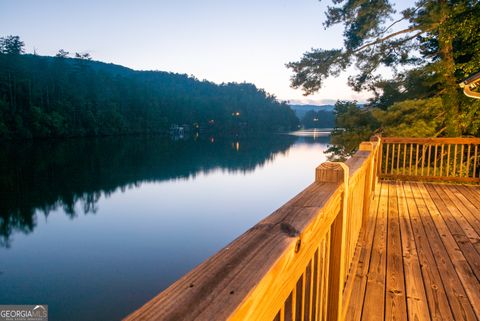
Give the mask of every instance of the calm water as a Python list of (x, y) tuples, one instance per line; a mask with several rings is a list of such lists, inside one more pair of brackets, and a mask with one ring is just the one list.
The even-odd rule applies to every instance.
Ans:
[(282, 136), (246, 140), (168, 141), (157, 137), (96, 139), (0, 145), (0, 304), (49, 304), (50, 320), (117, 320), (140, 306), (189, 270), (227, 244), (288, 200), (314, 180), (314, 167), (326, 159), (324, 153), (329, 138)]

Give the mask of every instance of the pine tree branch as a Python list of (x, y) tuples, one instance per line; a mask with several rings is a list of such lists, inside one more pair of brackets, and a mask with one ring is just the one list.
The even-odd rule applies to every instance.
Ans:
[(381, 34), (383, 34), (385, 33), (391, 28), (398, 23), (406, 19), (410, 18), (411, 14), (412, 15), (417, 11), (423, 6), (423, 3), (422, 3), (410, 12), (410, 16), (407, 15), (405, 15), (406, 10), (402, 12), (404, 13), (404, 15), (403, 17), (397, 20), (392, 23), (381, 32)]
[(391, 28), (398, 23), (399, 23), (404, 20), (408, 18), (407, 17), (403, 17), (395, 21), (387, 27), (382, 31), (381, 30), (381, 34), (384, 34), (385, 33)]
[[(353, 51), (353, 53), (356, 53), (376, 44), (384, 42), (384, 41), (399, 35), (402, 34), (409, 33), (413, 31), (419, 30), (419, 26), (415, 26), (409, 28), (398, 31), (381, 38), (377, 38), (377, 39), (369, 43), (368, 43)], [(421, 31), (421, 32), (417, 34), (420, 34), (427, 31)]]
[(408, 42), (408, 41), (413, 39), (425, 32), (426, 31), (419, 31), (419, 32), (415, 34), (410, 37), (402, 39), (398, 44), (404, 44), (402, 43)]

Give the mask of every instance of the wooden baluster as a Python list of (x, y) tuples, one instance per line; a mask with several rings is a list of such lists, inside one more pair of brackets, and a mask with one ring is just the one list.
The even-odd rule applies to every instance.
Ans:
[(291, 317), (293, 321), (296, 320), (296, 311), (297, 299), (296, 301), (297, 296), (296, 289), (298, 287), (294, 286), (293, 288), (292, 295), (292, 302)]
[(409, 171), (408, 175), (410, 176), (411, 175), (412, 165), (413, 148), (413, 145), (414, 144), (410, 143), (410, 150), (409, 165)]
[(415, 169), (415, 176), (417, 176), (418, 172), (418, 163), (419, 159), (418, 161), (419, 151), (419, 144), (416, 144), (416, 154)]
[[(363, 195), (363, 204), (362, 223), (362, 227), (365, 227), (367, 222), (368, 216), (372, 195), (372, 186), (375, 182), (374, 171), (374, 158), (368, 167), (366, 171), (364, 188)], [(359, 147), (359, 151), (370, 151), (370, 153), (374, 153), (374, 147), (372, 143), (368, 142), (362, 142)]]
[(477, 153), (478, 145), (475, 145), (474, 158), (473, 172), (473, 176), (471, 177), (476, 178), (477, 162)]
[(306, 272), (304, 272), (302, 279), (302, 291), (301, 296), (302, 294), (302, 300), (301, 298), (302, 305), (300, 306), (301, 312), (301, 321), (305, 321), (305, 312), (307, 304), (306, 291), (307, 291), (306, 284)]
[(436, 175), (437, 163), (437, 158), (438, 148), (438, 144), (435, 144), (434, 159), (434, 163), (433, 176), (438, 176)]
[(460, 145), (462, 146), (461, 149), (460, 162), (459, 177), (462, 177), (463, 173), (463, 166), (464, 150), (464, 144)]
[(405, 142), (404, 146), (403, 157), (403, 168), (402, 175), (405, 175), (406, 159), (407, 149), (407, 145)]
[(322, 316), (321, 321), (327, 321), (328, 317), (327, 311), (329, 302), (330, 275), (329, 266), (330, 266), (331, 246), (330, 239), (331, 241), (331, 235), (330, 231), (328, 231), (324, 241), (324, 252), (323, 256), (324, 260), (323, 265), (323, 273), (322, 302)]
[(303, 297), (304, 297), (303, 293), (304, 275), (302, 274), (301, 278), (297, 281), (296, 288), (296, 299), (295, 316), (295, 320), (298, 321), (303, 321), (303, 315), (302, 317), (303, 309), (303, 303), (304, 305)]
[(395, 144), (392, 144), (392, 152), (391, 165), (391, 169), (390, 174), (393, 174), (395, 161)]
[[(375, 157), (376, 159), (374, 167), (376, 177), (379, 178), (382, 176), (381, 167), (382, 169), (383, 155), (383, 144), (380, 138), (379, 137), (375, 137), (371, 140), (374, 142), (376, 141), (378, 148), (377, 146)], [(373, 185), (374, 185), (377, 183), (375, 182)]]
[(400, 174), (400, 156), (401, 144), (399, 143), (397, 147), (397, 156), (396, 171), (399, 176)]
[(441, 151), (440, 166), (440, 176), (443, 176), (443, 166), (444, 150), (444, 144), (441, 144)]
[(320, 321), (321, 319), (322, 314), (323, 314), (321, 305), (322, 303), (322, 290), (324, 286), (323, 281), (323, 275), (324, 271), (323, 266), (323, 262), (322, 258), (324, 254), (323, 246), (324, 244), (324, 240), (322, 240), (317, 251), (317, 255), (315, 259), (317, 263), (318, 268), (317, 277), (317, 289), (316, 304), (315, 302), (316, 307), (315, 320), (316, 320)]
[(432, 145), (430, 143), (428, 146), (428, 154), (427, 171), (427, 176), (430, 176), (430, 172), (431, 156), (431, 149)]
[(470, 177), (470, 173), (469, 175), (470, 169), (470, 162), (471, 156), (470, 158), (471, 152), (471, 144), (468, 144), (467, 155), (466, 173), (466, 177)]
[(457, 155), (458, 150), (458, 146), (459, 145), (455, 144), (454, 153), (454, 159), (453, 164), (452, 175), (455, 176), (456, 174)]
[(319, 250), (318, 248), (315, 252), (313, 259), (314, 270), (312, 284), (312, 291), (313, 295), (312, 300), (312, 307), (311, 320), (313, 321), (317, 321), (318, 319), (317, 315), (318, 313), (318, 298), (320, 289), (319, 282), (319, 277), (320, 269), (318, 257), (319, 255)]
[(315, 272), (316, 274), (316, 268), (315, 261), (316, 260), (312, 259), (311, 264), (310, 287), (310, 296), (309, 301), (310, 301), (308, 314), (309, 312), (309, 320), (312, 321), (314, 320), (314, 313), (315, 309), (314, 304), (314, 292), (316, 291), (315, 287), (316, 277)]
[(391, 144), (387, 143), (386, 144), (387, 149), (386, 147), (385, 162), (385, 169), (384, 174), (388, 174), (388, 170), (389, 154), (389, 149), (390, 145)]
[(450, 154), (451, 146), (452, 145), (448, 144), (447, 161), (446, 176), (449, 177), (450, 171)]
[(312, 262), (310, 259), (310, 261), (307, 265), (305, 273), (304, 284), (304, 313), (303, 320), (307, 321), (311, 321), (310, 317), (311, 315), (311, 303), (312, 295), (311, 297), (312, 289)]
[(421, 176), (423, 176), (425, 164), (425, 144), (422, 144), (422, 157), (421, 172)]

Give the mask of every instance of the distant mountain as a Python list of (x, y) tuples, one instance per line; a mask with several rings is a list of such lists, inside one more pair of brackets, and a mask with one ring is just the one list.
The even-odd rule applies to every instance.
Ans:
[(335, 105), (315, 105), (309, 104), (301, 105), (296, 104), (292, 105), (289, 105), (290, 107), (295, 113), (299, 120), (303, 119), (303, 118), (308, 111), (312, 111), (316, 112), (321, 111), (329, 112), (333, 112), (334, 106)]

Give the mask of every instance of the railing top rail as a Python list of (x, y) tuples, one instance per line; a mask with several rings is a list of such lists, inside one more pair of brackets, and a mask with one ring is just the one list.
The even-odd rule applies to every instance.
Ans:
[(402, 143), (409, 144), (407, 143), (422, 144), (480, 144), (480, 138), (473, 137), (457, 138), (420, 138), (398, 137), (382, 137), (381, 140), (382, 143)]

